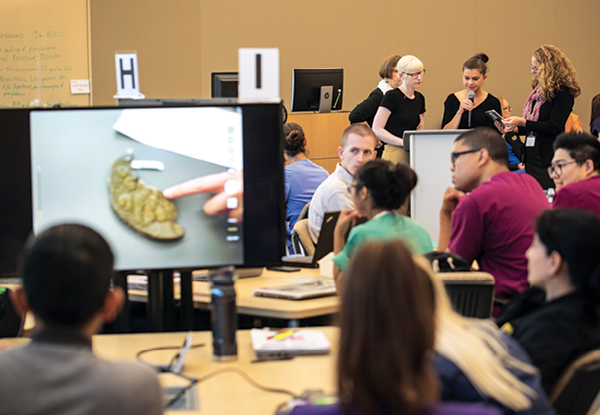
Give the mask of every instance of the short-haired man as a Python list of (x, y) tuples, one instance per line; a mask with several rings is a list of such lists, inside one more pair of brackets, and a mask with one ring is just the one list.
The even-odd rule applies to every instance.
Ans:
[(160, 385), (153, 369), (134, 362), (120, 363), (101, 360), (93, 354), (91, 338), (105, 323), (116, 317), (124, 297), (121, 289), (109, 289), (113, 270), (113, 255), (106, 241), (94, 231), (81, 225), (61, 225), (47, 230), (27, 243), (19, 267), (24, 286), (15, 292), (14, 301), (22, 312), (31, 310), (40, 329), (27, 346), (0, 352), (0, 414), (140, 414), (162, 414), (162, 403)]
[(571, 132), (559, 135), (553, 144), (555, 153), (548, 171), (556, 186), (557, 192), (553, 202), (553, 208), (578, 209), (587, 210), (600, 216), (600, 143), (592, 134)]
[(444, 194), (440, 217), (439, 251), (447, 250), (461, 256), (469, 262), (477, 260), (481, 270), (491, 273), (495, 278), (495, 296), (500, 300), (506, 300), (527, 288), (527, 262), (525, 253), (532, 243), (534, 232), (533, 221), (543, 209), (549, 209), (549, 204), (541, 187), (535, 179), (527, 174), (511, 173), (508, 168), (508, 153), (505, 143), (499, 133), (487, 127), (480, 127), (461, 134), (454, 142), (451, 155), (451, 170), (454, 187), (448, 188)]
[(377, 140), (371, 128), (364, 124), (353, 124), (346, 128), (342, 135), (341, 144), (337, 151), (341, 161), (337, 165), (335, 170), (316, 190), (311, 201), (308, 218), (309, 232), (313, 242), (317, 243), (325, 212), (354, 209), (354, 205), (348, 189), (352, 182), (354, 174), (364, 163), (375, 158), (375, 147)]

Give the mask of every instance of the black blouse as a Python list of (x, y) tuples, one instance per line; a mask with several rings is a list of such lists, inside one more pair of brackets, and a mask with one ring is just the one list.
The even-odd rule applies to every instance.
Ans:
[[(486, 99), (477, 106), (471, 111), (471, 128), (486, 126), (496, 129), (493, 120), (486, 115), (485, 112), (494, 109), (501, 115), (502, 114), (501, 103), (496, 97), (489, 93)], [(442, 124), (442, 128), (453, 119), (460, 107), (460, 102), (454, 93), (451, 93), (446, 99), (444, 103), (444, 111)], [(468, 129), (468, 111), (464, 111), (462, 115), (460, 123), (457, 129)]]

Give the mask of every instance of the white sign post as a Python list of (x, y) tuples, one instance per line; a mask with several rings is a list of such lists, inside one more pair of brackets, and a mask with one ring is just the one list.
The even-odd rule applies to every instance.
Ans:
[(243, 48), (239, 50), (239, 84), (238, 97), (242, 99), (279, 98), (279, 50), (274, 48), (267, 49), (263, 48)]
[(117, 93), (113, 98), (120, 99), (140, 99), (146, 97), (140, 93), (139, 82), (137, 59), (137, 54), (134, 52), (129, 52), (127, 53), (116, 53), (115, 56), (116, 80), (117, 84)]

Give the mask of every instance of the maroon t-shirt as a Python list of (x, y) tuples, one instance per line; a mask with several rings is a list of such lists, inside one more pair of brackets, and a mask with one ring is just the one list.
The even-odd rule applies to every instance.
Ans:
[(452, 215), (452, 229), (448, 250), (461, 256), (469, 262), (476, 259), (481, 270), (492, 274), (495, 279), (495, 296), (501, 299), (507, 299), (527, 288), (527, 262), (525, 253), (532, 243), (534, 232), (534, 220), (543, 210), (551, 208), (539, 183), (531, 175), (508, 172), (498, 174), (459, 200), (458, 204)]
[(586, 180), (568, 184), (561, 188), (557, 193), (553, 202), (553, 209), (578, 209), (590, 211), (600, 217), (600, 176), (594, 176)]

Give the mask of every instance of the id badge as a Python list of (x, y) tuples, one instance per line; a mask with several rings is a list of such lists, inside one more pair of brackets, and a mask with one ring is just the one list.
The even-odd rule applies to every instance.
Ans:
[(526, 147), (533, 147), (535, 146), (535, 142), (536, 138), (535, 135), (531, 134), (526, 137)]

